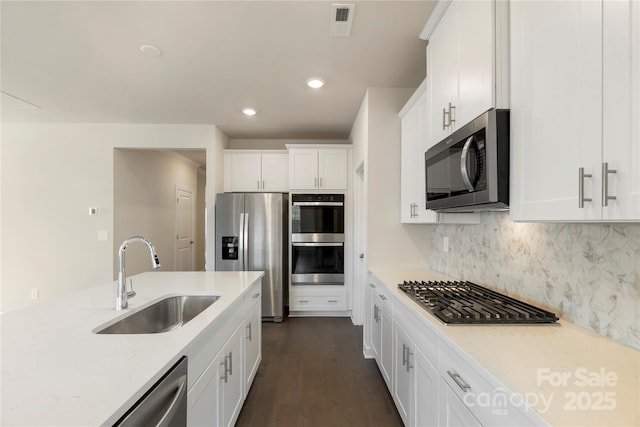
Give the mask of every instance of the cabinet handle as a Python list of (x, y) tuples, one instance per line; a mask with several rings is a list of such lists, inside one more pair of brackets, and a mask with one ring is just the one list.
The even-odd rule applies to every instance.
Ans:
[(447, 370), (447, 373), (462, 390), (464, 392), (471, 389), (471, 386), (465, 382), (462, 378), (457, 372), (453, 371)]
[(593, 174), (585, 174), (584, 172), (584, 168), (580, 166), (579, 171), (579, 208), (584, 208), (584, 202), (590, 202), (593, 200), (590, 198), (585, 198), (584, 195), (584, 178), (591, 178)]
[(379, 309), (377, 305), (374, 304), (374, 319), (377, 324), (379, 320), (378, 311)]
[(219, 365), (224, 366), (224, 376), (221, 376), (220, 379), (225, 381), (223, 382), (227, 383), (228, 382), (228, 378), (227, 373), (228, 372), (227, 367), (227, 360), (226, 355), (223, 363), (222, 361)]
[(616, 174), (618, 170), (610, 169), (608, 167), (608, 162), (603, 162), (602, 167), (602, 175), (603, 179), (602, 190), (602, 206), (607, 208), (609, 200), (615, 200), (617, 196), (610, 196), (608, 193), (608, 183), (609, 185), (608, 176), (610, 174)]
[(257, 183), (257, 189), (260, 190), (260, 180), (258, 180)]
[(252, 298), (255, 299), (259, 297), (260, 295), (260, 293), (256, 293), (254, 294), (253, 294)]
[(229, 357), (229, 375), (233, 375), (233, 368), (232, 359), (233, 361), (232, 355), (233, 357), (231, 350), (229, 353), (228, 359)]
[(387, 299), (387, 297), (385, 295), (381, 294), (379, 294), (379, 297), (384, 301), (388, 300)]
[(407, 346), (407, 356), (406, 371), (409, 372), (413, 367), (410, 363), (410, 358), (413, 353), (410, 351), (410, 347)]
[(299, 300), (299, 303), (307, 303), (310, 301), (306, 300)]
[(264, 191), (265, 187), (265, 182), (266, 181), (262, 180), (262, 188)]
[(402, 365), (404, 366), (408, 364), (408, 359), (407, 355), (409, 347), (404, 344), (403, 343), (403, 348)]
[(371, 283), (368, 285), (372, 288), (376, 288), (377, 287), (373, 284)]
[(455, 117), (453, 113), (455, 111), (456, 107), (449, 102), (448, 106), (449, 108), (449, 126), (456, 121)]
[(442, 124), (442, 130), (446, 130), (446, 128), (451, 124), (449, 123), (448, 125), (446, 119), (449, 114), (449, 112), (445, 111), (447, 110), (443, 108)]
[(339, 301), (337, 300), (328, 300), (329, 303), (336, 303)]
[(249, 341), (252, 341), (252, 323), (250, 323), (245, 327), (248, 329), (248, 333), (247, 338)]

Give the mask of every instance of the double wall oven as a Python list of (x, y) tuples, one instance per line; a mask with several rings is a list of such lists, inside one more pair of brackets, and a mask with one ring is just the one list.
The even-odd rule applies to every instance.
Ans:
[(344, 285), (344, 194), (293, 194), (291, 198), (291, 273), (291, 285)]

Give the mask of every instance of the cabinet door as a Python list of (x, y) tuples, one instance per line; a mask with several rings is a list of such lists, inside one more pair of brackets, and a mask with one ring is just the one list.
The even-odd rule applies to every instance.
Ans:
[(261, 155), (257, 153), (243, 154), (245, 153), (234, 153), (225, 155), (230, 156), (231, 186), (231, 191), (245, 192), (252, 191), (260, 191), (262, 186), (261, 171)]
[[(431, 125), (430, 140), (435, 144), (451, 132), (452, 128), (450, 124), (449, 109), (450, 102), (455, 109), (458, 97), (458, 35), (456, 30), (457, 24), (457, 9), (461, 2), (452, 2), (445, 13), (429, 40), (427, 51), (427, 77), (430, 81), (430, 97)], [(456, 114), (454, 110), (454, 120)]]
[(293, 149), (289, 151), (289, 186), (291, 190), (295, 190), (318, 189), (318, 150), (314, 149), (304, 150), (306, 149)]
[(380, 305), (379, 313), (381, 333), (380, 342), (380, 369), (387, 386), (391, 390), (392, 388), (393, 358), (394, 349), (393, 338), (392, 318), (390, 309), (386, 303)]
[(617, 199), (607, 201), (607, 206), (602, 208), (604, 220), (640, 220), (640, 30), (640, 3), (636, 1), (603, 1), (603, 162), (608, 162), (608, 169), (616, 170), (615, 174), (608, 174), (607, 194)]
[(242, 358), (243, 351), (242, 328), (238, 327), (223, 349), (221, 354), (218, 359), (218, 366), (220, 382), (220, 391), (218, 395), (218, 426), (230, 427), (234, 425), (238, 416), (244, 400), (243, 388), (244, 382)]
[(412, 425), (423, 427), (436, 427), (440, 425), (438, 421), (438, 399), (440, 398), (438, 391), (439, 375), (437, 371), (426, 357), (421, 351), (416, 350), (415, 355), (415, 383), (416, 397), (414, 414), (415, 416), (415, 421)]
[(474, 119), (490, 108), (495, 105), (494, 50), (494, 1), (489, 0), (463, 1), (457, 7), (458, 57), (458, 98), (455, 111), (455, 119), (454, 128), (460, 128)]
[(371, 310), (370, 308), (371, 324), (371, 345), (374, 355), (374, 357), (380, 369), (382, 370), (381, 353), (380, 348), (381, 350), (382, 326), (381, 321), (380, 306), (377, 297), (374, 292), (370, 292), (370, 302)]
[(279, 154), (262, 154), (261, 158), (262, 182), (262, 191), (269, 192), (288, 192), (289, 186), (288, 168), (289, 166), (289, 157), (287, 153)]
[(189, 392), (187, 400), (188, 409), (187, 412), (187, 425), (190, 427), (197, 427), (208, 426), (216, 424), (218, 417), (219, 410), (218, 409), (220, 382), (219, 370), (221, 357), (217, 357), (208, 366)]
[(439, 406), (440, 417), (439, 422), (440, 425), (448, 427), (470, 427), (481, 426), (480, 422), (475, 418), (471, 412), (443, 379), (440, 378), (439, 383), (439, 395), (441, 399)]
[[(516, 220), (592, 220), (601, 218), (600, 185), (602, 122), (602, 3), (590, 1), (570, 1), (556, 2), (518, 1), (510, 3), (511, 27), (511, 198), (511, 216)], [(583, 179), (584, 197), (593, 200), (584, 202), (584, 208), (579, 208), (579, 170), (582, 166), (587, 177)]]
[(348, 152), (344, 149), (318, 149), (318, 188), (325, 190), (347, 190), (347, 178), (348, 164), (347, 166)]
[(414, 358), (415, 346), (396, 321), (394, 324), (394, 348), (395, 356), (393, 380), (393, 396), (396, 406), (405, 426), (411, 425), (411, 412), (413, 408), (412, 401), (414, 397), (414, 370), (415, 356)]
[(245, 378), (244, 397), (246, 398), (256, 374), (261, 361), (261, 301), (259, 298), (260, 294), (256, 293), (258, 296), (245, 321)]
[(426, 93), (423, 93), (401, 120), (401, 223), (437, 223), (437, 214), (433, 211), (426, 209), (425, 179), (425, 167), (424, 154), (427, 148), (426, 141), (428, 137), (428, 127), (427, 123), (428, 117), (427, 108), (428, 102)]

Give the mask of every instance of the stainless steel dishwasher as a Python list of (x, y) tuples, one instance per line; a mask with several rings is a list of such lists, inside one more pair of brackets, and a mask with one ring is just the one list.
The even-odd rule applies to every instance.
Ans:
[(152, 426), (161, 427), (185, 427), (187, 420), (187, 357), (185, 356), (172, 368), (114, 425), (126, 427)]

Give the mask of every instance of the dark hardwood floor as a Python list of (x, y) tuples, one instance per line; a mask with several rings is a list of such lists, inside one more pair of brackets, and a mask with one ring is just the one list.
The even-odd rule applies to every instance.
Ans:
[(262, 362), (236, 425), (242, 427), (294, 426), (298, 427), (315, 426), (319, 427), (332, 426), (374, 426), (385, 427), (402, 426), (402, 422), (374, 359), (364, 359), (362, 349), (362, 327), (353, 326), (349, 318), (288, 318), (281, 324), (263, 323)]

